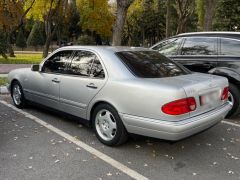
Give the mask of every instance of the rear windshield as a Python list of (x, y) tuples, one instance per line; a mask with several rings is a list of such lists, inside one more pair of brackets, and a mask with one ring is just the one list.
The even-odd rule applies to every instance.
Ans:
[(178, 64), (177, 64), (166, 57), (157, 52), (153, 51), (125, 51), (121, 52), (116, 52), (117, 55), (129, 69), (135, 76), (143, 78), (154, 78), (169, 77), (182, 75), (189, 74), (190, 72), (182, 66)]

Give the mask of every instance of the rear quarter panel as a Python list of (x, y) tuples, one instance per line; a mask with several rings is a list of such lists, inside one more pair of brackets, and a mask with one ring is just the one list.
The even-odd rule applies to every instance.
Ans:
[(186, 114), (178, 116), (172, 116), (164, 114), (161, 110), (162, 106), (167, 103), (178, 99), (185, 98), (186, 96), (184, 89), (169, 86), (162, 86), (158, 84), (144, 81), (145, 80), (131, 80), (109, 80), (104, 87), (95, 97), (89, 104), (88, 109), (87, 119), (90, 119), (90, 112), (93, 105), (99, 101), (103, 101), (108, 103), (115, 107), (119, 113), (137, 116), (140, 117), (145, 117), (155, 119), (172, 121), (184, 119), (190, 116)]

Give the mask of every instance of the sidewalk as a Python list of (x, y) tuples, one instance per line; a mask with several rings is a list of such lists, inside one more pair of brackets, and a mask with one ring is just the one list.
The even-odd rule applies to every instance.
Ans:
[(9, 92), (6, 86), (0, 86), (0, 95), (3, 94), (8, 94)]
[(20, 68), (30, 68), (31, 66), (31, 64), (0, 64), (0, 74), (7, 74), (12, 70)]

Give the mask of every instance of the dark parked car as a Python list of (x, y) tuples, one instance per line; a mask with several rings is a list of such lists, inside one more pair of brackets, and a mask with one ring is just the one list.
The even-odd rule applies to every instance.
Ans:
[(238, 114), (240, 110), (240, 33), (234, 32), (197, 32), (195, 33), (186, 33), (178, 35), (162, 41), (158, 43), (151, 47), (151, 49), (156, 50), (175, 61), (180, 63), (192, 71), (204, 73), (209, 73), (222, 76), (227, 77), (229, 81), (229, 100), (233, 105), (233, 107), (227, 116), (230, 117)]

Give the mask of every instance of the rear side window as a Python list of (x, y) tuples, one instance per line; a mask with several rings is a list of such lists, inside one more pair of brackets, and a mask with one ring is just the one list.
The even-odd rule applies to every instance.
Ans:
[(145, 78), (154, 78), (169, 77), (182, 75), (189, 74), (190, 72), (181, 66), (172, 61), (159, 53), (154, 51), (125, 51), (121, 52), (116, 52), (117, 55), (133, 74), (138, 77)]
[(95, 60), (96, 56), (94, 53), (86, 51), (77, 51), (74, 56), (72, 60), (71, 67), (69, 70), (69, 73), (74, 75), (89, 76), (90, 74), (91, 69), (93, 61)]
[(186, 39), (181, 50), (181, 55), (217, 55), (217, 38), (198, 37), (197, 37), (189, 37), (191, 38), (186, 38)]
[(219, 54), (223, 55), (236, 56), (240, 56), (240, 40), (230, 39), (226, 38), (222, 38), (221, 41), (221, 53)]
[(104, 78), (105, 76), (103, 68), (99, 60), (96, 58), (93, 63), (92, 66), (90, 76), (93, 77), (100, 78)]
[(174, 39), (169, 39), (159, 44), (152, 49), (155, 50), (156, 50), (160, 52), (161, 54), (166, 55), (176, 55), (178, 50), (179, 45), (182, 39), (183, 38), (172, 38)]

